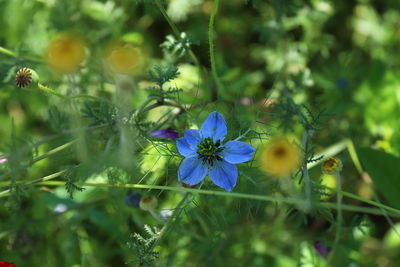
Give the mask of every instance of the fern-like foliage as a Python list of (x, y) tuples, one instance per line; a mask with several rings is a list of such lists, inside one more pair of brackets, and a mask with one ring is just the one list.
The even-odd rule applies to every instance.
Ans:
[(50, 126), (52, 130), (56, 132), (60, 132), (64, 130), (68, 129), (70, 122), (68, 114), (64, 112), (59, 110), (56, 106), (51, 106), (48, 111), (49, 117)]
[(160, 232), (156, 227), (152, 228), (145, 224), (144, 229), (146, 233), (149, 237), (147, 238), (137, 233), (132, 234), (130, 238), (131, 239), (127, 244), (128, 247), (133, 250), (136, 255), (138, 259), (138, 266), (143, 266), (148, 265), (154, 262), (159, 256), (159, 252), (154, 251), (155, 246), (160, 234)]
[(88, 118), (92, 121), (91, 126), (106, 124), (112, 125), (115, 124), (116, 120), (116, 115), (117, 111), (116, 108), (109, 103), (108, 102), (104, 102), (90, 101), (91, 102), (86, 102), (85, 101), (84, 106), (81, 110), (82, 114), (83, 112), (84, 117)]
[(166, 41), (160, 45), (163, 48), (174, 55), (178, 57), (182, 57), (186, 55), (190, 50), (191, 44), (192, 44), (185, 32), (182, 32), (177, 40), (174, 36), (170, 35), (166, 36)]
[(73, 199), (74, 192), (77, 191), (81, 192), (85, 190), (86, 189), (75, 184), (73, 177), (75, 177), (75, 173), (73, 169), (71, 167), (64, 175), (64, 179), (66, 180), (65, 187), (71, 199)]
[(172, 65), (164, 66), (160, 65), (156, 65), (151, 69), (148, 72), (149, 79), (153, 82), (154, 82), (158, 85), (161, 90), (162, 88), (165, 83), (174, 79), (179, 76), (179, 72), (177, 67)]

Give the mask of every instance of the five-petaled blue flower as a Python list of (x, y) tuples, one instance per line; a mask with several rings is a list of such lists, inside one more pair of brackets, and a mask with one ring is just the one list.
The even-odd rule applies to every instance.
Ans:
[(213, 183), (227, 191), (231, 191), (235, 187), (238, 176), (238, 172), (237, 168), (234, 164), (242, 163), (250, 160), (254, 153), (255, 149), (248, 144), (240, 141), (229, 141), (223, 144), (224, 139), (227, 133), (227, 127), (223, 116), (217, 112), (212, 112), (204, 122), (199, 130), (190, 129), (184, 132), (184, 137), (177, 139), (176, 143), (179, 153), (185, 157), (180, 166), (178, 172), (178, 179), (182, 182), (189, 185), (195, 185), (202, 181), (208, 173), (208, 175)]

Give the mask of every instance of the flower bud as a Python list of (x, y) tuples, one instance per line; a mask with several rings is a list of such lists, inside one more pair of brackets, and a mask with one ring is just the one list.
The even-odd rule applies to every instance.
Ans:
[(21, 88), (27, 87), (28, 86), (35, 82), (36, 84), (39, 80), (39, 77), (37, 73), (33, 70), (29, 68), (24, 67), (24, 68), (19, 69), (17, 73), (16, 74), (16, 85)]
[(329, 157), (322, 163), (322, 167), (321, 168), (323, 173), (326, 174), (333, 175), (339, 173), (342, 169), (342, 164), (341, 160), (335, 157)]
[(158, 201), (156, 197), (150, 195), (142, 198), (141, 199), (139, 203), (139, 207), (143, 210), (148, 211), (152, 211), (157, 207)]
[(154, 131), (150, 134), (151, 136), (160, 138), (165, 139), (171, 139), (175, 140), (175, 139), (179, 138), (179, 133), (170, 128), (166, 128), (168, 129), (161, 129)]

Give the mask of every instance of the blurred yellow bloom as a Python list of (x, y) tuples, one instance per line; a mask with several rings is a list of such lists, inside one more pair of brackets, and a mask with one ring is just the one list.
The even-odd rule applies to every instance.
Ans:
[(323, 173), (333, 175), (340, 172), (342, 169), (342, 161), (335, 157), (330, 157), (324, 161), (321, 168)]
[(261, 169), (269, 175), (279, 178), (283, 178), (286, 177), (296, 170), (300, 166), (302, 159), (302, 153), (300, 148), (294, 143), (290, 142), (285, 138), (277, 138), (272, 140), (265, 146), (261, 148), (261, 152), (258, 159), (260, 164)]
[(134, 69), (139, 63), (139, 55), (140, 53), (138, 49), (128, 45), (118, 45), (113, 47), (106, 52), (106, 60), (112, 70), (118, 73), (126, 75), (132, 73)]
[(83, 40), (77, 36), (69, 34), (62, 34), (56, 38), (51, 41), (48, 47), (46, 57), (48, 63), (56, 70), (63, 73), (69, 73), (75, 71), (79, 66), (85, 57), (85, 44)]

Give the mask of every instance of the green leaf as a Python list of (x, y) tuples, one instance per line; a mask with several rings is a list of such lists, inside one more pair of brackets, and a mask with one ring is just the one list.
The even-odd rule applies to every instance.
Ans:
[(357, 150), (364, 168), (369, 174), (375, 185), (379, 193), (384, 196), (387, 201), (393, 206), (400, 209), (400, 174), (399, 170), (400, 162), (400, 158), (395, 157), (395, 156), (382, 151), (374, 150), (370, 148), (362, 148)]

